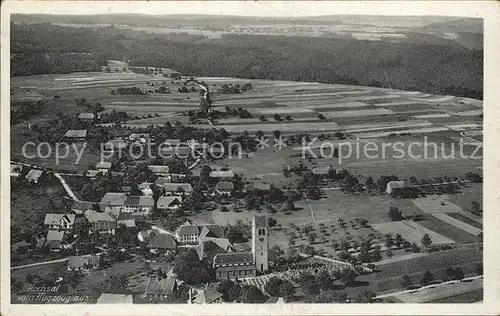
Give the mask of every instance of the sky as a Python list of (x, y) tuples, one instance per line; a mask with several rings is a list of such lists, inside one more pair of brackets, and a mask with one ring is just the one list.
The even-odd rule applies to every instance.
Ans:
[(294, 17), (315, 16), (339, 14), (402, 15), (431, 15), (480, 17), (481, 3), (466, 2), (458, 4), (452, 1), (342, 1), (209, 1), (127, 1), (43, 1), (7, 1), (2, 4), (2, 9), (8, 8), (11, 13), (34, 13), (79, 15), (88, 14), (127, 13), (164, 15), (162, 14), (199, 14), (249, 16), (272, 17)]

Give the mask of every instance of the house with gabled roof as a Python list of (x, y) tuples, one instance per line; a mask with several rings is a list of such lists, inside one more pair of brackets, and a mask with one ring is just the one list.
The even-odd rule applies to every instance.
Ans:
[(114, 235), (116, 232), (117, 224), (117, 220), (109, 214), (93, 211), (86, 211), (84, 214), (89, 223), (90, 223), (89, 234), (95, 233), (104, 234), (109, 234)]
[(409, 181), (403, 180), (399, 180), (401, 181), (391, 181), (387, 183), (386, 189), (386, 193), (391, 194), (397, 189), (407, 188), (408, 187), (412, 187), (412, 185)]
[(153, 173), (159, 177), (167, 177), (169, 174), (169, 166), (157, 165), (148, 165), (148, 169), (152, 171)]
[(165, 190), (165, 196), (181, 196), (186, 195), (186, 196), (190, 195), (193, 191), (193, 189), (190, 183), (166, 183), (162, 186)]
[(100, 265), (101, 261), (101, 256), (99, 255), (87, 255), (83, 256), (73, 256), (69, 257), (68, 262), (68, 270), (84, 271), (88, 271), (97, 269)]
[(312, 169), (312, 173), (317, 176), (328, 176), (329, 172), (334, 169), (330, 166), (325, 166), (323, 167), (317, 167)]
[(112, 167), (112, 163), (108, 161), (100, 161), (100, 162), (96, 164), (96, 169), (102, 173), (102, 174), (106, 174), (111, 168)]
[(187, 222), (177, 228), (175, 232), (176, 236), (176, 238), (180, 244), (197, 244), (199, 239), (200, 230), (199, 226), (195, 225), (194, 225), (188, 221)]
[(46, 246), (52, 251), (59, 251), (64, 248), (66, 248), (64, 242), (63, 244), (64, 234), (65, 236), (64, 231), (50, 230), (49, 230), (45, 239), (45, 246)]
[(75, 222), (75, 214), (46, 214), (45, 217), (44, 222), (44, 226), (49, 229), (56, 230), (68, 230), (72, 229)]
[(156, 278), (151, 278), (151, 276), (148, 280), (144, 294), (144, 296), (153, 299), (164, 299), (174, 294), (177, 289), (177, 283), (175, 279), (171, 278), (164, 278), (160, 279)]
[(83, 141), (86, 139), (87, 135), (87, 130), (85, 129), (81, 130), (68, 130), (65, 134), (64, 136), (69, 140), (76, 141)]
[(93, 121), (95, 117), (94, 113), (80, 113), (78, 117), (79, 120), (86, 121)]
[(230, 253), (220, 253), (215, 256), (213, 260), (213, 266), (216, 270), (216, 280), (231, 279), (239, 278), (256, 277), (256, 268), (255, 263), (252, 252), (232, 252)]
[(233, 190), (234, 190), (234, 184), (231, 182), (221, 181), (216, 184), (216, 189), (215, 189), (218, 194), (225, 195), (231, 195)]
[(156, 231), (152, 231), (147, 238), (148, 242), (147, 246), (150, 250), (150, 252), (157, 253), (175, 253), (177, 249), (177, 243), (173, 236), (169, 234), (154, 232)]
[(125, 193), (119, 192), (121, 193), (113, 192), (107, 192), (103, 197), (101, 200), (101, 203), (107, 206), (112, 207), (120, 206), (124, 206), (127, 199), (127, 195)]
[(102, 175), (102, 172), (100, 170), (96, 170), (88, 169), (90, 170), (85, 171), (84, 175), (89, 178), (93, 180), (93, 179), (97, 178), (98, 175)]
[(224, 232), (221, 226), (220, 225), (212, 224), (208, 224), (210, 225), (205, 225), (201, 226), (201, 229), (200, 233), (199, 238), (224, 238)]
[(158, 199), (157, 204), (157, 209), (160, 211), (166, 211), (175, 210), (181, 207), (182, 205), (182, 197), (174, 196), (163, 196)]
[(127, 198), (124, 203), (124, 212), (139, 213), (137, 212), (144, 213), (150, 213), (154, 205), (154, 200), (152, 196), (136, 196), (128, 195)]
[(216, 170), (210, 172), (210, 177), (213, 178), (224, 178), (229, 179), (234, 177), (235, 175), (233, 171), (229, 170)]

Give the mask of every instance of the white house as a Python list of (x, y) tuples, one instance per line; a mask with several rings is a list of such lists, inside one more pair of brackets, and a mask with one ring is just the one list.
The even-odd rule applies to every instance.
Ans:
[(68, 230), (72, 228), (74, 224), (75, 220), (75, 214), (46, 214), (45, 217), (44, 222), (44, 226), (49, 229), (53, 229)]
[(96, 165), (96, 169), (104, 174), (105, 174), (111, 169), (112, 163), (107, 161), (102, 161), (97, 164)]
[(402, 180), (400, 181), (391, 181), (387, 183), (386, 189), (386, 193), (391, 194), (395, 191), (394, 190), (401, 188), (411, 187), (412, 185), (408, 181), (404, 181)]
[(157, 204), (157, 209), (161, 211), (175, 210), (182, 206), (182, 197), (172, 196), (163, 196), (158, 199)]

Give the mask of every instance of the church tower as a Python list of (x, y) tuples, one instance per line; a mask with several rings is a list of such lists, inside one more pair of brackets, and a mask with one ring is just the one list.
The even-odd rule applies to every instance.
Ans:
[(266, 215), (259, 216), (254, 214), (252, 228), (252, 249), (253, 257), (257, 272), (264, 272), (268, 270), (268, 228), (267, 219)]

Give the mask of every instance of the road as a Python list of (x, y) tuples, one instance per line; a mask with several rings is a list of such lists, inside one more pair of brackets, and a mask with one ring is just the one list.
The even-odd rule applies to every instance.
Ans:
[(61, 262), (65, 262), (65, 261), (69, 260), (69, 257), (65, 258), (50, 261), (38, 262), (30, 264), (18, 266), (10, 267), (11, 270), (21, 269), (24, 268), (37, 266), (49, 264)]

